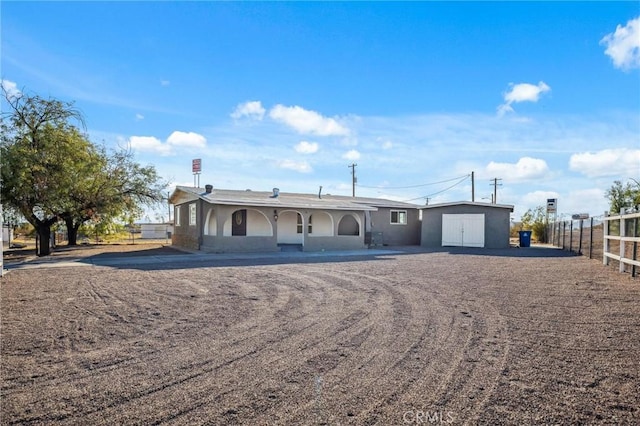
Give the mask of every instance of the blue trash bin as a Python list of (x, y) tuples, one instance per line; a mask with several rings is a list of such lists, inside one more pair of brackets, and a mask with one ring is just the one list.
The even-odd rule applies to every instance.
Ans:
[(531, 237), (531, 231), (519, 231), (519, 246), (522, 247), (530, 247)]

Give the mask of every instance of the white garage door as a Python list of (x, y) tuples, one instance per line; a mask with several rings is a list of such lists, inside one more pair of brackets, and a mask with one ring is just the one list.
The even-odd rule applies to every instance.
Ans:
[(482, 247), (484, 247), (484, 229), (485, 219), (484, 214), (443, 214), (442, 219), (442, 246)]

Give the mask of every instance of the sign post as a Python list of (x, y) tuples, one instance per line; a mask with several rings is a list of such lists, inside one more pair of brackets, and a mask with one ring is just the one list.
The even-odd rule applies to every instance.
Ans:
[[(556, 219), (557, 209), (557, 199), (547, 199), (546, 217), (547, 233), (552, 234), (555, 230), (555, 225), (553, 228), (551, 233), (547, 226), (550, 222), (550, 214), (553, 214), (551, 222), (555, 223)], [(548, 235), (548, 240), (552, 241), (555, 239), (555, 235)]]
[[(192, 171), (194, 175), (194, 187), (199, 187), (199, 179), (201, 171), (201, 159), (193, 159), (192, 162)], [(196, 175), (197, 177), (197, 186), (196, 183)]]

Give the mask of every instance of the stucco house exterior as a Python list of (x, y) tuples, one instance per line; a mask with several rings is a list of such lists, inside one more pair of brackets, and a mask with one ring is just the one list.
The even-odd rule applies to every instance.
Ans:
[(451, 246), (495, 248), (509, 248), (510, 222), (510, 215), (515, 207), (511, 205), (505, 205), (462, 201), (464, 202), (445, 203), (426, 206), (422, 206), (422, 225), (421, 246), (430, 248)]
[(364, 249), (373, 242), (377, 245), (419, 245), (421, 228), (418, 205), (381, 199), (313, 194), (285, 193), (274, 188), (273, 192), (214, 189), (210, 184), (203, 188), (178, 186), (170, 197), (170, 201), (174, 206), (174, 230), (171, 243), (180, 247), (211, 252), (264, 252), (288, 249), (307, 251)]

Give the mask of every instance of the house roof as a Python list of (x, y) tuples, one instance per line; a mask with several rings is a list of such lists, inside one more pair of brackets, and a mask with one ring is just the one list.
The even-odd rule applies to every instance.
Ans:
[(322, 195), (321, 199), (317, 194), (306, 194), (279, 192), (278, 197), (273, 197), (273, 192), (245, 190), (235, 190), (213, 189), (211, 193), (207, 193), (204, 188), (198, 188), (182, 186), (178, 186), (170, 198), (171, 204), (180, 204), (197, 199), (201, 199), (214, 204), (279, 208), (305, 208), (310, 209), (376, 211), (378, 207), (403, 208), (403, 209), (418, 208), (417, 205), (389, 200), (373, 198)]
[(435, 204), (423, 206), (418, 207), (421, 209), (431, 209), (447, 207), (463, 205), (470, 206), (476, 206), (489, 208), (508, 209), (512, 212), (514, 211), (514, 205), (497, 204), (478, 202), (462, 201), (458, 201), (460, 202), (455, 202)]

